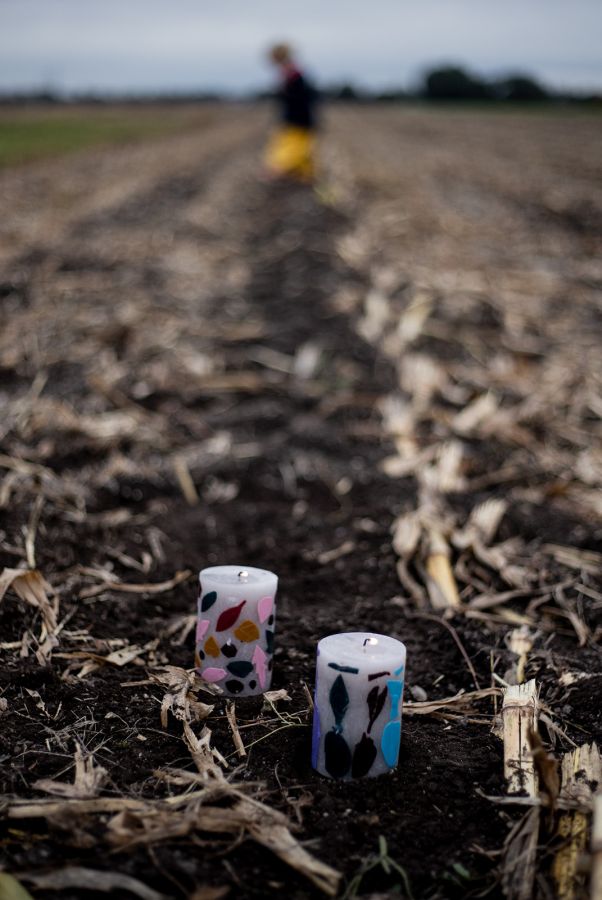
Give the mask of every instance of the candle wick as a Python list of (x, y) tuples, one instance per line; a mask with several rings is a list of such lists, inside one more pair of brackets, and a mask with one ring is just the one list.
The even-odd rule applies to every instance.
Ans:
[(238, 573), (238, 576), (239, 580), (244, 581), (249, 578), (249, 573), (245, 570), (243, 570)]

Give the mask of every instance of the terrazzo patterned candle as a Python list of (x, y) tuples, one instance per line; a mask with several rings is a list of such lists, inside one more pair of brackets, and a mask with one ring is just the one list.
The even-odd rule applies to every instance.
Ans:
[(200, 592), (199, 596), (195, 662), (200, 677), (209, 683), (218, 683), (227, 696), (248, 696), (260, 694), (269, 689), (271, 681), (275, 614), (275, 601), (278, 579), (274, 573), (256, 568), (230, 565), (207, 568), (200, 572)]
[(339, 780), (379, 775), (397, 766), (401, 733), (401, 713), (406, 651), (404, 644), (390, 637), (371, 633), (353, 632), (328, 636), (318, 642), (312, 748), (312, 766), (322, 774)]

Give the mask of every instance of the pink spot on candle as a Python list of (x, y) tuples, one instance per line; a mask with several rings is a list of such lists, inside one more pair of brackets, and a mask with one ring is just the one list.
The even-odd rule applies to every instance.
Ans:
[(265, 622), (269, 616), (272, 610), (273, 606), (273, 597), (264, 597), (259, 600), (258, 605), (258, 612), (260, 624), (261, 623)]
[(267, 656), (260, 646), (257, 644), (254, 651), (252, 659), (253, 664), (255, 667), (260, 685), (263, 691), (266, 683), (266, 670)]
[(220, 668), (208, 667), (200, 673), (202, 678), (207, 681), (212, 683), (217, 682), (222, 680), (226, 677), (227, 673), (224, 669)]
[(196, 643), (202, 641), (207, 631), (210, 624), (210, 620), (201, 620), (203, 619), (197, 621), (196, 638)]

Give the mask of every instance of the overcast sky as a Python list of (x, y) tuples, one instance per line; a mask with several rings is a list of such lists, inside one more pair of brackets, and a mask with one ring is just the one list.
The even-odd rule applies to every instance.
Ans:
[(146, 91), (226, 88), (235, 91), (265, 86), (271, 78), (261, 51), (273, 40), (291, 40), (318, 82), (330, 83), (348, 80), (374, 87), (412, 84), (427, 65), (456, 61), (488, 76), (518, 69), (533, 73), (549, 85), (564, 88), (602, 89), (602, 0), (220, 0), (0, 0), (0, 91), (48, 86), (68, 91), (95, 90), (123, 90)]

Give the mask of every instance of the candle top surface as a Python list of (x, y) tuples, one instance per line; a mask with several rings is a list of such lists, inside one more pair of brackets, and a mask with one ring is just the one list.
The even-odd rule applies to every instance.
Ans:
[(340, 664), (361, 666), (362, 663), (370, 665), (374, 663), (396, 665), (405, 664), (406, 652), (405, 645), (400, 641), (389, 636), (368, 632), (347, 632), (328, 636), (320, 640), (318, 644), (318, 653), (329, 661), (333, 661)]
[(224, 565), (206, 568), (202, 570), (199, 575), (199, 580), (203, 579), (223, 586), (244, 585), (256, 585), (277, 582), (277, 576), (270, 571), (243, 565)]

